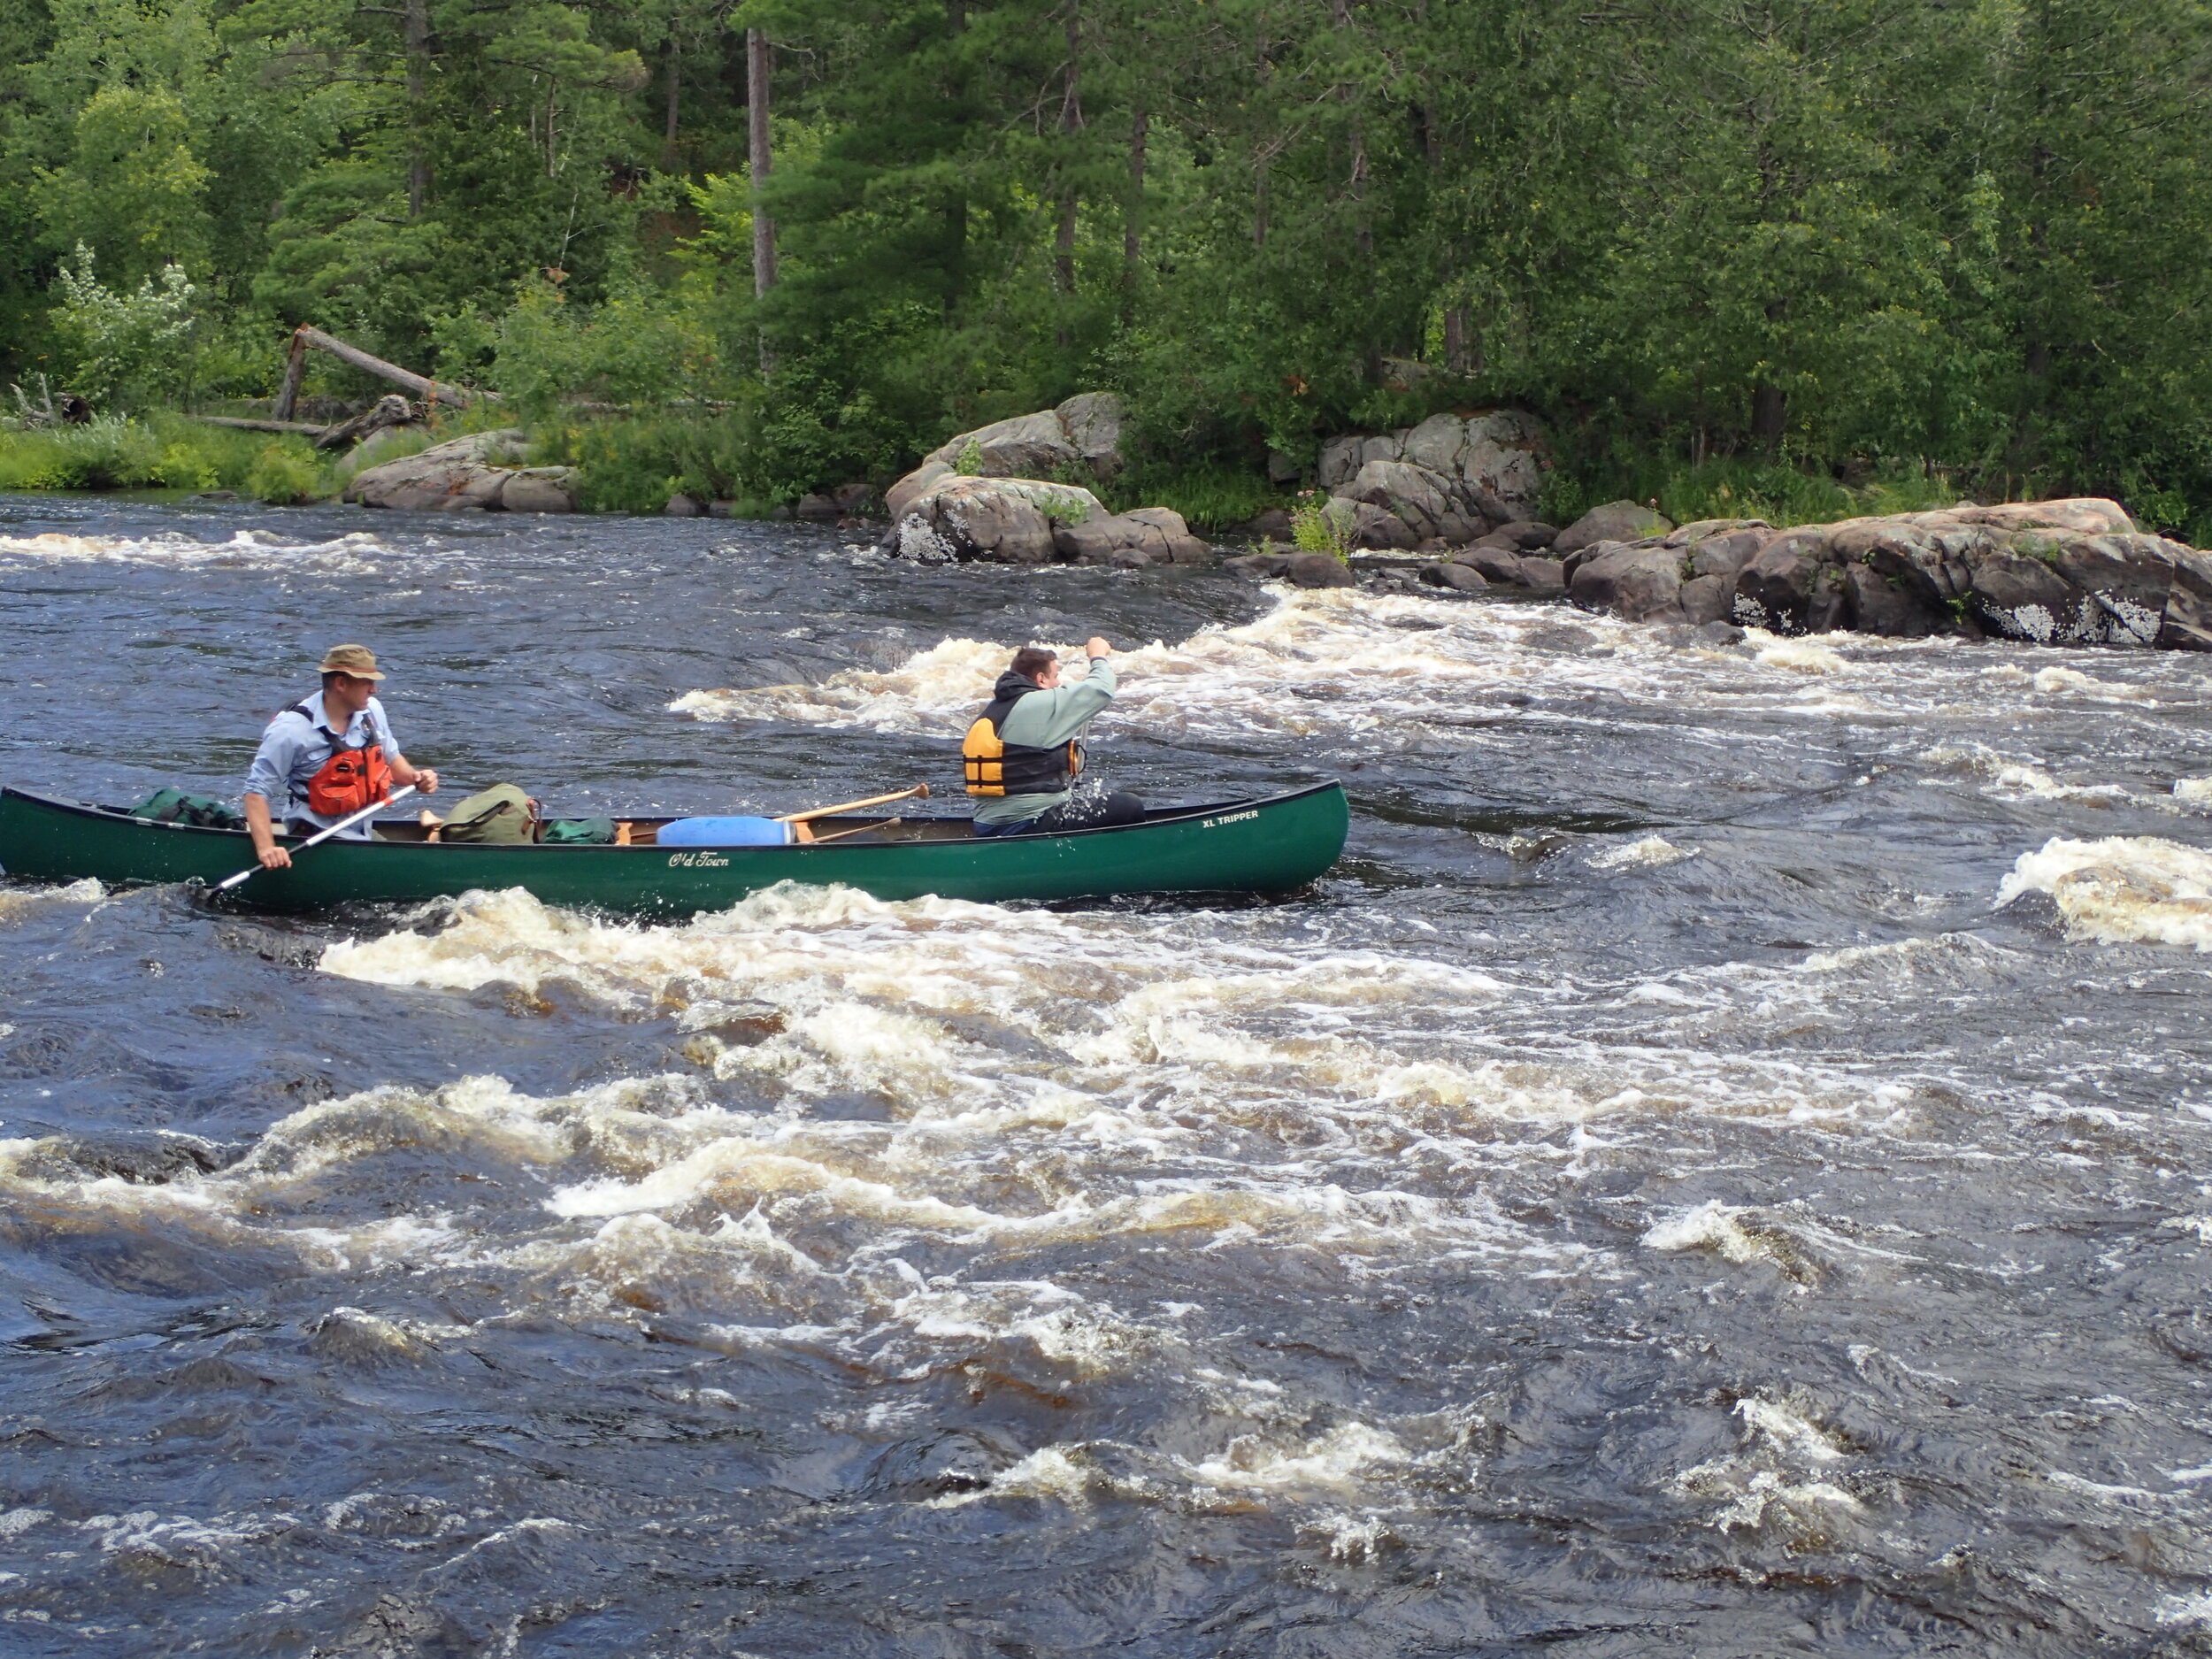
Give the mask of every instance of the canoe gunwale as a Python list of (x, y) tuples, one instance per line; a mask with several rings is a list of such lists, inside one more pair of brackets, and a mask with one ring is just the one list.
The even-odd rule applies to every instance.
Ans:
[[(1137, 824), (991, 838), (956, 833), (910, 841), (855, 836), (836, 842), (728, 849), (561, 844), (432, 844), (417, 839), (330, 841), (282, 871), (260, 872), (222, 900), (250, 909), (305, 912), (357, 903), (407, 904), (518, 887), (545, 903), (615, 915), (678, 917), (725, 909), (759, 891), (783, 884), (849, 887), (887, 902), (929, 896), (987, 902), (1105, 899), (1145, 895), (1286, 894), (1324, 875), (1341, 853), (1348, 826), (1348, 802), (1333, 780), (1270, 797), (1172, 808)], [(110, 886), (211, 888), (253, 861), (244, 831), (151, 823), (118, 809), (0, 787), (0, 862), (11, 879), (60, 882), (90, 877)]]
[[(947, 838), (890, 843), (846, 840), (824, 844), (804, 843), (742, 849), (747, 854), (815, 856), (882, 850), (887, 845), (912, 850), (933, 846), (1034, 846), (1140, 833), (1237, 811), (1262, 810), (1342, 787), (1340, 780), (1333, 779), (1276, 795), (1192, 805), (1127, 825), (1092, 826), (1023, 836)], [(0, 787), (0, 797), (14, 797), (45, 810), (88, 818), (107, 826), (132, 825), (194, 836), (225, 838), (250, 847), (250, 834), (245, 830), (139, 819), (126, 810), (4, 784)], [(666, 851), (652, 842), (644, 845), (439, 842), (372, 840), (342, 841), (350, 854), (366, 850), (483, 854), (518, 854), (539, 852), (633, 854), (649, 856)], [(301, 839), (279, 831), (278, 844), (296, 844)], [(929, 823), (967, 823), (967, 819), (932, 817)]]

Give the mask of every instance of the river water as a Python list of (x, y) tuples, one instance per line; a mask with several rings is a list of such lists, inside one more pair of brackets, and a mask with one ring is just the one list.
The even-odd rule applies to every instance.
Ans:
[(19, 497), (0, 501), (0, 779), (115, 802), (171, 782), (234, 795), (260, 728), (335, 640), (373, 643), (403, 747), (465, 789), (511, 779), (567, 810), (782, 811), (924, 780), (956, 793), (956, 738), (1012, 646), (1105, 633), (1123, 651), (1124, 694), (1093, 744), (1102, 773), (1155, 801), (1229, 798), (1341, 775), (1355, 807), (1346, 859), (1315, 889), (1279, 902), (997, 907), (786, 888), (681, 926), (636, 927), (493, 893), (426, 910), (270, 919), (172, 891), (0, 886), (0, 1641), (9, 1655), (2174, 1655), (2212, 1651), (2212, 708), (2202, 658), (1930, 641), (1694, 641), (1540, 604), (1259, 589), (1210, 572), (910, 569), (810, 529), (643, 520), (474, 519)]

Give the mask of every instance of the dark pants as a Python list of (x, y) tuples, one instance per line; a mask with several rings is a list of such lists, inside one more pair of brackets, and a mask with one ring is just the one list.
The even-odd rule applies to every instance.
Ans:
[(978, 837), (1040, 834), (1081, 829), (1118, 826), (1141, 822), (1146, 811), (1140, 799), (1128, 792), (1116, 791), (1108, 794), (1079, 795), (1031, 819), (1002, 825), (974, 823), (972, 833)]

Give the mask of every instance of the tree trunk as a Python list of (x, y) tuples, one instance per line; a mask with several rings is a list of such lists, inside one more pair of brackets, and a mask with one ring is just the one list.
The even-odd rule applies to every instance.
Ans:
[[(1371, 264), (1373, 254), (1372, 231), (1365, 204), (1366, 189), (1369, 170), (1363, 124), (1355, 114), (1349, 127), (1350, 163), (1348, 184), (1355, 206), (1355, 238), (1363, 260)], [(1333, 0), (1333, 18), (1334, 27), (1345, 31), (1350, 28), (1349, 0)], [(1354, 103), (1353, 90), (1348, 86), (1338, 88), (1340, 98), (1348, 106)]]
[(279, 422), (289, 422), (293, 419), (304, 372), (307, 342), (300, 333), (295, 332), (289, 342), (285, 374), (272, 411), (273, 419)]
[[(957, 311), (964, 295), (967, 206), (966, 192), (956, 185), (944, 204), (944, 303), (948, 318)], [(948, 37), (956, 42), (967, 30), (966, 0), (946, 0)], [(965, 94), (964, 76), (961, 73), (956, 50), (953, 76), (946, 92), (956, 121), (963, 116)]]
[(319, 434), (328, 429), (322, 425), (284, 419), (262, 419), (190, 413), (185, 418), (196, 422), (233, 429), (265, 433), (294, 434), (305, 435)]
[(1443, 328), (1446, 366), (1450, 373), (1463, 375), (1479, 373), (1484, 365), (1479, 344), (1471, 341), (1469, 312), (1464, 306), (1448, 306), (1443, 313)]
[[(1075, 135), (1084, 126), (1079, 100), (1079, 65), (1081, 23), (1079, 0), (1068, 0), (1065, 36), (1067, 56), (1064, 71), (1064, 94), (1060, 119), (1062, 177), (1059, 194), (1059, 217), (1055, 246), (1055, 282), (1064, 300), (1072, 300), (1076, 288), (1075, 250), (1079, 224), (1079, 195), (1067, 172)], [(1071, 333), (1064, 318), (1056, 332), (1058, 345), (1064, 350), (1071, 344)]]
[(662, 172), (673, 173), (677, 164), (681, 73), (680, 50), (675, 28), (672, 21), (666, 44), (664, 104), (664, 127)]
[(429, 163), (425, 150), (423, 104), (426, 100), (429, 50), (428, 0), (404, 0), (404, 39), (406, 63), (406, 89), (410, 120), (408, 180), (409, 219), (419, 219), (425, 208), (429, 181)]
[(1148, 136), (1148, 109), (1141, 97), (1133, 114), (1130, 150), (1130, 194), (1125, 211), (1123, 288), (1124, 291), (1124, 318), (1126, 322), (1133, 308), (1141, 268), (1147, 144)]
[(1752, 406), (1752, 434), (1754, 442), (1770, 453), (1778, 448), (1784, 434), (1786, 420), (1786, 395), (1779, 387), (1762, 382), (1754, 387)]
[(357, 367), (403, 387), (428, 402), (433, 401), (464, 409), (477, 399), (497, 403), (497, 394), (472, 390), (435, 381), (401, 368), (310, 326), (303, 324), (296, 334), (306, 345), (323, 349)]
[(747, 32), (749, 160), (753, 206), (753, 257), (756, 297), (764, 296), (778, 280), (774, 224), (764, 207), (761, 190), (772, 167), (770, 107), (772, 50), (763, 31), (755, 27)]
[(406, 399), (395, 394), (383, 396), (370, 410), (319, 431), (313, 443), (318, 449), (331, 450), (352, 446), (387, 428), (412, 424), (418, 419), (417, 412)]

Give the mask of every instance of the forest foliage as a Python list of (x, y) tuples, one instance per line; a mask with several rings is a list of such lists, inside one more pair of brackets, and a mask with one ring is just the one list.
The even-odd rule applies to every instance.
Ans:
[[(563, 451), (625, 457), (639, 505), (688, 477), (760, 502), (858, 477), (887, 478), (953, 431), (1105, 386), (1128, 397), (1140, 472), (1260, 480), (1271, 449), (1310, 461), (1317, 434), (1513, 402), (1551, 423), (1561, 501), (1781, 466), (1825, 483), (1916, 474), (1965, 491), (2115, 493), (2148, 522), (2183, 528), (2212, 515), (2212, 349), (2203, 250), (2212, 239), (2212, 12), (2199, 0), (1617, 0), (1586, 9), (1519, 0), (18, 0), (0, 12), (0, 375), (81, 389), (110, 412), (268, 394), (289, 327), (308, 320), (413, 368), (500, 390)], [(747, 29), (772, 42), (772, 167), (757, 181), (748, 167)], [(777, 280), (756, 292), (755, 213), (773, 222)], [(348, 369), (318, 359), (326, 389), (358, 392)]]

